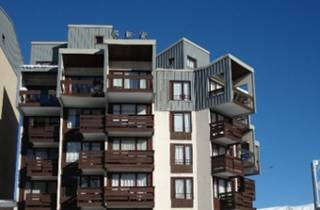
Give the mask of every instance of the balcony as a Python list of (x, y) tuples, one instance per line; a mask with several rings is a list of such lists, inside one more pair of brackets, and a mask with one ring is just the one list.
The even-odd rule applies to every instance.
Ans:
[(77, 206), (81, 208), (82, 209), (104, 209), (104, 195), (103, 188), (101, 187), (99, 188), (78, 188), (77, 191)]
[(243, 164), (242, 160), (228, 155), (221, 155), (213, 157), (212, 158), (212, 174), (215, 176), (223, 178), (228, 178), (238, 176), (243, 176), (244, 170)]
[(152, 187), (106, 187), (105, 190), (105, 198), (106, 206), (109, 208), (136, 208), (134, 209), (141, 208), (153, 208), (154, 206), (154, 188)]
[(25, 210), (50, 210), (55, 209), (56, 203), (56, 194), (42, 194), (44, 193), (38, 194), (32, 193), (28, 193), (26, 196), (26, 201), (25, 199), (26, 206)]
[(54, 90), (22, 90), (20, 91), (19, 106), (24, 115), (29, 116), (42, 116), (59, 115), (60, 113), (60, 105), (58, 100), (56, 96), (56, 91)]
[(100, 140), (104, 141), (105, 139), (105, 116), (103, 115), (81, 115), (80, 118), (80, 131), (85, 139), (90, 140)]
[(58, 146), (59, 136), (59, 126), (57, 125), (42, 125), (44, 126), (39, 126), (35, 127), (29, 126), (28, 130), (28, 134), (29, 142), (33, 144), (33, 146), (38, 147), (56, 147)]
[(106, 152), (105, 161), (107, 171), (116, 172), (152, 172), (154, 168), (154, 151), (108, 151)]
[(227, 210), (232, 210), (236, 209), (241, 210), (255, 210), (255, 208), (253, 208), (253, 200), (252, 200), (244, 195), (243, 193), (237, 192), (231, 192), (229, 193), (223, 193), (219, 195), (220, 203), (220, 209)]
[(57, 161), (53, 160), (27, 160), (26, 167), (27, 165), (27, 176), (30, 177), (35, 180), (55, 180), (57, 175), (57, 170), (58, 166)]
[(254, 111), (254, 98), (245, 91), (244, 91), (240, 88), (233, 88), (233, 102), (240, 107), (238, 107), (240, 113), (237, 114), (241, 115), (245, 115), (252, 114)]
[(114, 115), (110, 114), (106, 116), (106, 130), (109, 136), (120, 136), (143, 137), (147, 137), (152, 136), (154, 129), (153, 130), (154, 122), (153, 115)]
[(135, 103), (148, 103), (152, 102), (153, 98), (152, 75), (148, 74), (149, 75), (143, 75), (133, 74), (129, 72), (122, 72), (112, 71), (108, 76), (109, 86), (107, 90), (108, 96), (108, 100), (111, 102), (127, 102), (129, 101)]
[(103, 89), (103, 84), (101, 81), (89, 80), (66, 79), (61, 81), (61, 99), (64, 105), (65, 106), (81, 108), (88, 107), (96, 108), (97, 107), (104, 107), (105, 103), (105, 99)]
[(78, 164), (79, 162), (79, 167), (83, 172), (85, 174), (104, 174), (104, 151), (81, 151), (79, 155), (79, 159)]
[(236, 144), (241, 142), (244, 132), (249, 129), (246, 125), (235, 121), (234, 119), (232, 123), (225, 121), (220, 121), (214, 122), (210, 124), (211, 140), (213, 143), (225, 145)]

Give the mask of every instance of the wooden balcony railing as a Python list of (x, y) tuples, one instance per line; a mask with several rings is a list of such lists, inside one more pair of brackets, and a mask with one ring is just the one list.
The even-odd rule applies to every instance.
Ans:
[(154, 206), (154, 188), (152, 187), (106, 187), (105, 190), (105, 201), (107, 205), (108, 208), (153, 208)]
[(59, 106), (59, 102), (56, 96), (56, 91), (54, 90), (42, 91), (44, 90), (27, 90), (25, 91), (20, 91), (20, 104), (26, 106)]
[(154, 151), (107, 151), (105, 156), (105, 160), (106, 168), (109, 171), (152, 171), (154, 167)]
[(105, 132), (105, 116), (103, 115), (81, 115), (80, 118), (80, 132), (85, 133), (100, 133)]
[[(112, 74), (112, 73), (108, 75), (109, 84), (108, 91), (130, 92), (151, 92), (153, 91), (152, 86), (152, 79), (153, 79), (152, 75), (123, 75)], [(115, 84), (114, 80), (120, 80), (122, 81), (118, 83), (120, 84)]]
[(57, 161), (55, 160), (27, 160), (26, 164), (27, 166), (27, 176), (31, 176), (29, 177), (36, 176), (57, 176)]
[(100, 188), (78, 188), (77, 191), (77, 206), (80, 207), (103, 207), (104, 205), (104, 191), (103, 187), (98, 187)]
[(153, 131), (154, 122), (153, 115), (114, 115), (110, 114), (106, 116), (106, 130), (113, 129), (129, 129), (131, 128), (136, 129), (137, 133), (141, 129), (152, 129)]
[(78, 164), (79, 162), (79, 168), (84, 169), (103, 169), (104, 165), (104, 151), (81, 151), (79, 155), (79, 159)]
[(248, 198), (241, 193), (239, 192), (230, 192), (228, 193), (223, 193), (219, 195), (221, 209), (229, 210), (236, 209), (245, 209), (249, 210), (251, 209), (253, 210), (253, 201), (249, 198)]
[(232, 124), (226, 121), (218, 121), (210, 124), (211, 130), (210, 129), (211, 135), (211, 139), (214, 140), (218, 138), (225, 137), (231, 139), (231, 140), (240, 143), (243, 136), (244, 129), (238, 125), (240, 125), (240, 123), (236, 124)]
[(27, 209), (32, 208), (50, 207), (54, 207), (56, 203), (56, 194), (31, 193), (27, 193), (29, 194), (26, 194), (26, 205)]
[(243, 175), (244, 171), (243, 163), (242, 160), (228, 155), (218, 155), (220, 156), (216, 156), (212, 157), (212, 171), (213, 175), (221, 173), (227, 173), (231, 175), (232, 176), (239, 176)]
[(28, 131), (29, 142), (34, 143), (51, 143), (58, 142), (59, 138), (59, 125), (42, 125), (44, 126), (39, 126), (35, 127), (29, 126)]
[(246, 93), (241, 91), (236, 88), (233, 88), (233, 93), (234, 93), (233, 97), (233, 101), (239, 105), (242, 106), (251, 111), (253, 111), (254, 107), (254, 100), (252, 96)]
[(243, 181), (243, 195), (248, 198), (252, 200), (252, 201), (255, 200), (255, 181), (247, 178), (244, 178)]
[(102, 79), (98, 81), (92, 80), (74, 80), (69, 79), (65, 80), (61, 80), (61, 86), (62, 94), (65, 95), (81, 96), (86, 97), (102, 97), (104, 96), (103, 89), (103, 84)]

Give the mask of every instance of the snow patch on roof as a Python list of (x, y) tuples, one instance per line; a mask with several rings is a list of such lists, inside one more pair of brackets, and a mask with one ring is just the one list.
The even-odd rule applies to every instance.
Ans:
[(314, 210), (314, 204), (312, 203), (310, 204), (308, 204), (296, 206), (281, 206), (275, 207), (263, 208), (257, 209), (260, 210)]

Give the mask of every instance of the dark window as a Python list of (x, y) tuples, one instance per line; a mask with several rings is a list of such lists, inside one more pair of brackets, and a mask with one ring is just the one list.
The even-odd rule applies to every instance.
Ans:
[(169, 58), (169, 68), (173, 68), (174, 67), (174, 63), (175, 59), (172, 57), (173, 58)]
[(95, 39), (95, 43), (98, 44), (103, 44), (103, 41), (104, 37), (102, 36), (96, 36)]
[(103, 177), (99, 176), (82, 176), (80, 180), (80, 187), (83, 188), (98, 188), (103, 186)]
[(190, 92), (190, 82), (188, 81), (172, 81), (171, 83), (172, 85), (171, 90), (172, 88), (171, 99), (172, 100), (189, 100), (191, 99)]
[(171, 144), (170, 148), (171, 170), (172, 173), (192, 173), (192, 145), (190, 144)]
[(146, 104), (112, 104), (111, 106), (111, 110), (110, 110), (112, 114), (117, 115), (146, 115), (150, 114), (150, 106)]
[(209, 95), (220, 95), (224, 93), (224, 82), (221, 80), (215, 77), (209, 77), (209, 86), (208, 91), (209, 89)]
[(133, 138), (127, 137), (129, 138), (122, 137), (124, 138), (113, 138), (111, 142), (112, 143), (109, 148), (113, 150), (114, 151), (146, 151), (148, 148), (148, 140), (145, 138)]
[(191, 113), (189, 112), (171, 112), (170, 115), (170, 123), (171, 139), (179, 139), (183, 140), (184, 139), (186, 140), (191, 139), (192, 126), (191, 119)]
[(3, 45), (5, 42), (5, 38), (6, 38), (4, 34), (2, 34), (2, 39)]

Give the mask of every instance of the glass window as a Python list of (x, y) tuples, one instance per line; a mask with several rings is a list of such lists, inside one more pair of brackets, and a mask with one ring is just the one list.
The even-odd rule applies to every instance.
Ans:
[(174, 84), (173, 85), (172, 89), (173, 93), (172, 94), (173, 100), (189, 100), (191, 99), (190, 94), (190, 82), (188, 81), (185, 82), (181, 81), (176, 81), (172, 83)]
[(66, 161), (67, 163), (76, 162), (79, 158), (79, 154), (81, 146), (80, 143), (76, 142), (69, 142), (68, 141), (67, 146)]
[(118, 115), (122, 114), (121, 113), (121, 106), (117, 104), (115, 104), (112, 106), (113, 110), (113, 114)]
[(197, 63), (196, 59), (193, 58), (189, 56), (187, 56), (187, 68), (196, 68), (197, 67)]
[(125, 174), (122, 174), (120, 182), (120, 185), (123, 187), (131, 187), (135, 186), (135, 174), (123, 173)]
[(176, 178), (175, 180), (174, 178), (175, 188), (175, 198), (178, 199), (187, 199), (189, 200), (193, 198), (193, 182), (191, 178)]
[(183, 132), (190, 133), (191, 131), (191, 118), (190, 113), (174, 113), (173, 116), (173, 120), (174, 120), (173, 124), (174, 128), (173, 127), (174, 132)]
[(135, 140), (133, 139), (127, 138), (125, 138), (121, 140), (121, 150), (135, 150)]
[(192, 165), (192, 152), (191, 145), (175, 145), (175, 164), (178, 165)]
[(71, 129), (74, 128), (78, 128), (79, 126), (80, 121), (79, 116), (79, 111), (75, 109), (70, 109), (68, 112), (67, 128)]
[(147, 106), (145, 105), (138, 105), (137, 108), (137, 115), (146, 115), (147, 113)]
[(147, 140), (145, 139), (138, 139), (137, 142), (137, 150), (147, 150)]
[(136, 113), (136, 106), (132, 104), (124, 104), (120, 107), (122, 108), (122, 113), (120, 114), (127, 115), (135, 115)]
[(114, 78), (113, 81), (113, 87), (118, 88), (122, 88), (123, 86), (123, 80), (120, 78)]
[(181, 100), (182, 94), (182, 83), (174, 82), (173, 85), (173, 99), (176, 100)]
[(137, 186), (142, 187), (148, 186), (147, 185), (147, 175), (145, 174), (138, 174), (137, 177)]
[(112, 150), (116, 151), (120, 150), (120, 139), (113, 139), (112, 144)]
[(111, 185), (114, 187), (118, 187), (119, 185), (119, 176), (120, 178), (119, 174), (112, 174), (112, 181)]

